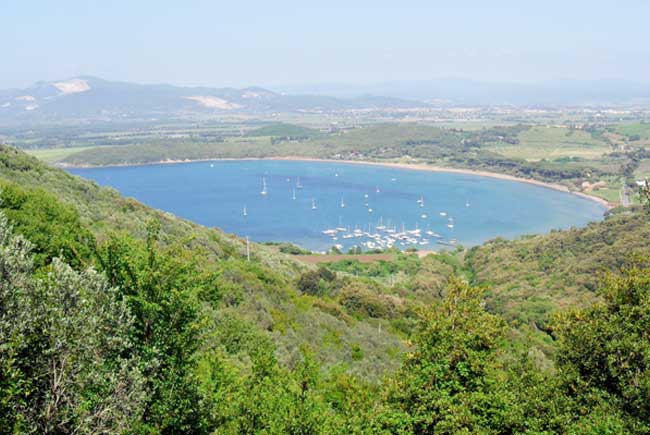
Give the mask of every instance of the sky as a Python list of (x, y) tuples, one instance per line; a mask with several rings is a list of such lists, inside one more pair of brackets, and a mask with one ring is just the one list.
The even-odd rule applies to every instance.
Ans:
[(650, 83), (650, 1), (612, 0), (479, 1), (331, 0), (317, 2), (273, 0), (258, 1), (144, 0), (64, 1), (0, 0), (0, 88), (25, 87), (39, 80), (55, 80), (88, 74), (111, 80), (208, 86), (295, 85), (325, 83), (369, 84), (382, 82), (458, 78), (500, 82), (530, 82), (560, 79), (619, 79)]

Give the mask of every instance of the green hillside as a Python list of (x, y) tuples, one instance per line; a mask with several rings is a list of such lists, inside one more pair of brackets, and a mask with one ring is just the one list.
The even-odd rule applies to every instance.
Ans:
[(321, 267), (305, 266), (272, 246), (253, 245), (249, 262), (241, 239), (188, 222), (46, 165), (10, 147), (0, 145), (0, 434), (32, 433), (217, 434), (451, 434), (650, 433), (650, 273), (647, 242), (650, 231), (647, 212), (635, 208), (582, 228), (508, 241), (496, 240), (476, 248), (423, 257), (395, 252), (393, 259), (364, 264), (348, 259)]
[[(303, 344), (316, 348), (328, 340), (332, 341), (332, 348), (315, 350), (320, 361), (328, 365), (348, 360), (351, 369), (371, 378), (379, 377), (387, 369), (396, 367), (404, 347), (401, 339), (391, 332), (388, 326), (377, 332), (377, 326), (351, 319), (335, 302), (329, 303), (298, 291), (295, 284), (296, 279), (307, 270), (305, 266), (267, 246), (251, 244), (251, 263), (246, 262), (245, 243), (235, 236), (227, 235), (217, 229), (210, 229), (145, 206), (133, 199), (121, 197), (117, 192), (45, 165), (35, 159), (8, 147), (1, 147), (0, 152), (0, 184), (3, 188), (3, 195), (43, 195), (50, 201), (61, 202), (61, 207), (73, 210), (78, 214), (81, 225), (93, 234), (100, 246), (116, 235), (130, 237), (137, 241), (146, 239), (149, 224), (154, 220), (160, 227), (158, 238), (163, 249), (180, 249), (189, 256), (197, 257), (199, 269), (220, 275), (215, 285), (228, 289), (229, 294), (221, 296), (233, 302), (233, 306), (222, 305), (223, 313), (230, 313), (243, 322), (248, 322), (263, 330), (279, 347), (278, 354), (283, 362), (289, 362)], [(351, 360), (352, 350), (358, 347), (363, 350), (368, 358)], [(18, 211), (8, 210), (8, 217), (17, 215)], [(12, 202), (5, 200), (2, 208), (11, 206)], [(90, 257), (85, 263), (95, 264)]]
[(498, 239), (472, 249), (467, 256), (467, 265), (473, 272), (473, 282), (489, 288), (490, 309), (517, 323), (544, 325), (549, 321), (549, 313), (561, 308), (586, 305), (594, 301), (594, 292), (605, 273), (621, 269), (637, 255), (647, 254), (650, 240), (650, 221), (647, 216), (637, 213), (619, 212), (611, 215), (602, 222), (591, 224), (584, 228), (576, 228), (564, 231), (554, 231), (547, 235), (526, 237), (513, 241)]

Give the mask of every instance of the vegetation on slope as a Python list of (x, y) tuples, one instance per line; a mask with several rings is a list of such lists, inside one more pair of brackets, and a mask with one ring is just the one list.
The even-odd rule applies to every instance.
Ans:
[[(315, 358), (328, 367), (346, 360), (352, 371), (374, 379), (386, 370), (397, 366), (398, 356), (404, 349), (403, 341), (386, 327), (379, 333), (377, 327), (345, 316), (345, 311), (332, 302), (327, 303), (297, 289), (296, 282), (302, 273), (308, 271), (304, 266), (270, 246), (251, 244), (251, 263), (247, 262), (245, 246), (242, 241), (215, 229), (209, 229), (147, 207), (134, 200), (122, 197), (114, 191), (46, 166), (36, 160), (5, 146), (0, 153), (0, 183), (2, 203), (0, 207), (10, 216), (17, 230), (27, 237), (34, 236), (35, 253), (40, 263), (61, 253), (74, 265), (98, 265), (98, 255), (115, 237), (133, 239), (126, 245), (146, 241), (151, 221), (160, 227), (156, 236), (161, 249), (175, 251), (180, 258), (193, 258), (199, 272), (215, 274), (213, 285), (222, 289), (223, 302), (216, 313), (224, 322), (251, 326), (270, 338), (278, 348), (279, 361), (287, 364), (297, 360), (300, 346), (306, 345), (315, 349)], [(352, 360), (352, 351), (358, 347), (363, 350), (364, 358)], [(331, 343), (327, 349), (319, 347), (323, 343)], [(90, 233), (95, 237), (86, 239)]]
[[(270, 249), (256, 246), (254, 261), (246, 262), (235, 239), (140, 206), (121, 211), (119, 194), (47, 167), (6, 147), (0, 151), (2, 190), (0, 226), (0, 433), (127, 433), (150, 434), (189, 433), (325, 434), (534, 433), (650, 433), (650, 359), (650, 261), (642, 238), (636, 245), (642, 256), (632, 260), (621, 244), (632, 244), (625, 231), (641, 236), (647, 231), (647, 214), (621, 214), (583, 230), (556, 233), (536, 241), (545, 248), (519, 258), (521, 271), (547, 264), (540, 260), (548, 250), (554, 263), (567, 248), (576, 255), (608, 253), (603, 262), (575, 267), (577, 281), (601, 267), (617, 271), (588, 287), (598, 295), (586, 307), (575, 306), (547, 318), (546, 327), (557, 351), (550, 367), (541, 366), (525, 340), (515, 339), (505, 317), (489, 303), (496, 297), (451, 275), (460, 274), (476, 282), (487, 280), (479, 247), (465, 260), (460, 252), (421, 259), (401, 254), (391, 262), (360, 265), (347, 262), (309, 270)], [(571, 268), (566, 269), (551, 300), (573, 284)], [(537, 238), (508, 242), (503, 253)], [(410, 337), (411, 346), (405, 346), (400, 337)], [(103, 208), (117, 210), (110, 219)], [(383, 382), (368, 382), (383, 373)]]
[(473, 283), (485, 286), (489, 289), (488, 305), (491, 310), (499, 313), (517, 324), (531, 324), (539, 328), (544, 328), (549, 319), (549, 314), (559, 309), (574, 306), (585, 306), (594, 301), (594, 292), (604, 273), (624, 267), (633, 256), (647, 251), (650, 238), (650, 220), (638, 211), (632, 213), (620, 212), (612, 214), (602, 222), (590, 224), (583, 228), (575, 228), (564, 231), (554, 231), (547, 235), (525, 237), (512, 241), (497, 239), (471, 249), (466, 257), (467, 265), (473, 272)]
[[(238, 325), (237, 332), (247, 334), (236, 341), (215, 333), (210, 341), (201, 336), (212, 327), (200, 319), (200, 303), (215, 303), (202, 274), (193, 273), (191, 262), (157, 251), (154, 225), (145, 244), (112, 240), (104, 254), (110, 262), (105, 278), (90, 269), (78, 272), (54, 258), (46, 276), (33, 271), (28, 242), (13, 233), (4, 216), (0, 214), (0, 301), (2, 308), (0, 320), (0, 433), (36, 432), (41, 433), (243, 433), (274, 434), (297, 433), (325, 434), (542, 433), (649, 433), (650, 336), (650, 269), (637, 267), (606, 280), (601, 290), (604, 302), (589, 308), (566, 312), (555, 321), (560, 352), (554, 374), (542, 371), (531, 362), (525, 349), (509, 347), (504, 320), (484, 310), (481, 291), (455, 279), (449, 284), (443, 302), (421, 312), (413, 350), (405, 357), (401, 370), (380, 387), (371, 387), (339, 371), (323, 374), (307, 352), (291, 371), (278, 364), (270, 342)], [(242, 367), (224, 356), (235, 347), (244, 348), (250, 363)]]

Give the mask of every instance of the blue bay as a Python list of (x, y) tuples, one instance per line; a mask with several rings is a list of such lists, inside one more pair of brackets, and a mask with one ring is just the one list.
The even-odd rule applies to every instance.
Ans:
[[(287, 241), (312, 250), (323, 251), (338, 243), (345, 250), (361, 244), (391, 238), (391, 233), (383, 233), (378, 240), (364, 236), (352, 237), (353, 231), (378, 234), (377, 225), (395, 233), (420, 231), (416, 242), (419, 249), (438, 249), (448, 246), (448, 242), (471, 246), (499, 236), (509, 238), (521, 235), (577, 226), (602, 218), (605, 208), (596, 202), (574, 195), (530, 184), (472, 175), (418, 171), (386, 167), (337, 163), (266, 160), (240, 160), (140, 166), (73, 169), (69, 172), (114, 188), (149, 205), (207, 226), (213, 226), (255, 241)], [(394, 246), (402, 249), (412, 246), (412, 242), (396, 240)], [(327, 235), (322, 232), (337, 228), (348, 229)], [(267, 195), (261, 195), (263, 179), (266, 183)], [(303, 188), (296, 188), (298, 176)]]

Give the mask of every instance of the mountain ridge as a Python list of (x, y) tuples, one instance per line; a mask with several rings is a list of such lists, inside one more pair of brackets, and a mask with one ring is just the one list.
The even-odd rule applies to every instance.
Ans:
[(429, 80), (397, 80), (366, 84), (328, 83), (316, 84), (274, 86), (274, 89), (290, 94), (295, 93), (323, 93), (341, 98), (367, 93), (384, 95), (390, 97), (409, 99), (415, 97), (419, 100), (437, 104), (462, 105), (571, 105), (630, 104), (641, 102), (647, 104), (650, 100), (650, 84), (613, 79), (589, 80), (558, 79), (535, 82), (495, 82), (456, 78), (442, 78)]
[(32, 120), (82, 118), (117, 118), (184, 117), (214, 115), (226, 113), (249, 114), (264, 114), (282, 112), (321, 112), (390, 107), (405, 108), (424, 107), (425, 103), (396, 98), (373, 95), (365, 95), (352, 98), (341, 98), (319, 95), (287, 95), (257, 86), (241, 88), (184, 87), (167, 84), (139, 84), (127, 82), (106, 80), (98, 77), (81, 75), (63, 80), (40, 81), (27, 88), (0, 90), (0, 120)]

